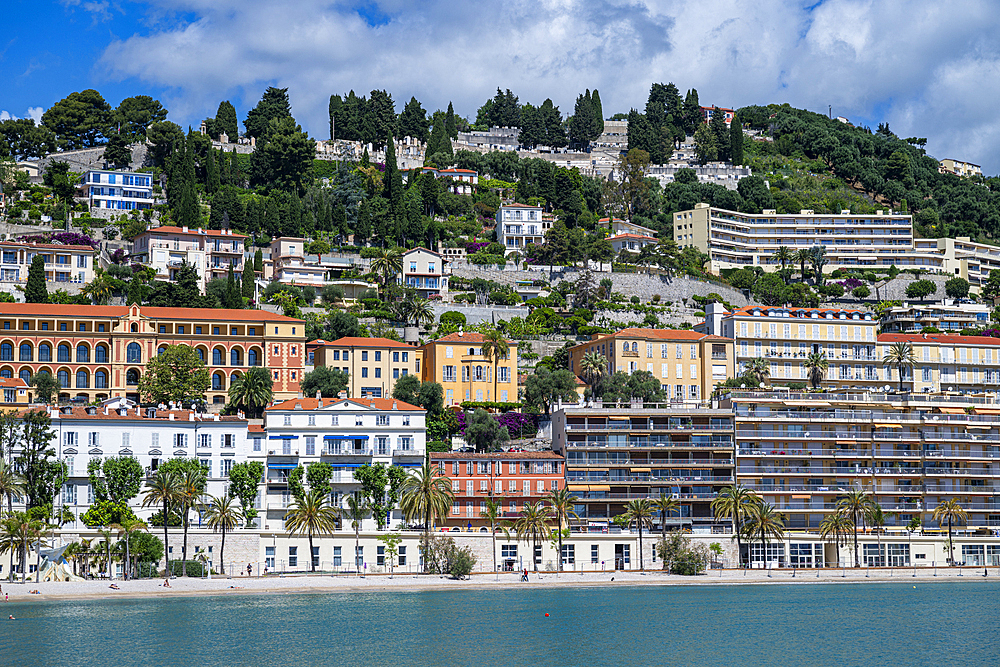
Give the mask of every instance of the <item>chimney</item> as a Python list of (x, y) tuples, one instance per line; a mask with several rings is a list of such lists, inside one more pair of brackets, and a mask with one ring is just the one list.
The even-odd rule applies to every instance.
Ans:
[(341, 399), (346, 399), (347, 397), (347, 392), (345, 391), (341, 391), (340, 393), (339, 391), (338, 398)]
[(171, 411), (168, 415), (168, 420), (170, 421), (174, 421), (175, 419), (175, 414), (172, 412)]
[(182, 227), (182, 231), (185, 233), (188, 233), (189, 229), (186, 225)]
[(393, 401), (392, 408), (394, 411), (398, 410), (397, 403), (396, 401)]
[(195, 421), (195, 415), (193, 411), (189, 413), (188, 420), (192, 422)]
[(213, 421), (219, 421), (219, 415), (220, 414), (217, 413), (213, 414)]

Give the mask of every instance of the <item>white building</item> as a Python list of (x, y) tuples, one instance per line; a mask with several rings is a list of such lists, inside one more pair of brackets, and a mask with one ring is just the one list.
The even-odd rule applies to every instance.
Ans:
[(629, 233), (624, 233), (607, 238), (611, 243), (614, 252), (616, 256), (622, 251), (626, 251), (638, 254), (645, 246), (657, 245), (657, 239), (653, 237), (644, 235)]
[(655, 237), (657, 232), (654, 229), (645, 227), (631, 221), (627, 221), (616, 218), (600, 218), (597, 223), (599, 227), (603, 227), (608, 229), (611, 236), (622, 234), (633, 234), (645, 236)]
[(497, 241), (504, 246), (507, 254), (523, 251), (525, 246), (532, 243), (539, 244), (544, 243), (544, 234), (550, 228), (552, 223), (542, 220), (542, 207), (515, 203), (501, 204), (496, 215)]
[(88, 245), (41, 244), (33, 243), (7, 241), (0, 243), (0, 285), (13, 294), (17, 294), (10, 286), (15, 285), (26, 285), (28, 270), (35, 255), (42, 255), (45, 265), (45, 277), (47, 282), (84, 284), (89, 282), (94, 278), (95, 249)]
[(951, 299), (945, 299), (942, 303), (923, 305), (912, 304), (905, 302), (900, 306), (891, 307), (884, 311), (880, 320), (882, 333), (918, 333), (925, 327), (933, 327), (946, 332), (953, 332), (969, 329), (989, 327), (991, 306), (986, 304), (974, 303), (957, 303)]
[(85, 173), (82, 179), (89, 202), (89, 206), (93, 209), (137, 210), (148, 209), (153, 207), (152, 177), (148, 174), (118, 171), (92, 170)]
[(133, 250), (136, 261), (156, 270), (158, 279), (173, 281), (178, 269), (185, 263), (194, 267), (199, 275), (201, 289), (212, 279), (227, 276), (230, 264), (238, 275), (242, 274), (244, 263), (244, 248), (247, 237), (228, 230), (191, 229), (187, 227), (161, 226), (148, 229), (135, 237)]
[(439, 296), (447, 291), (448, 279), (445, 273), (445, 258), (440, 254), (422, 247), (418, 247), (405, 252), (402, 257), (403, 267), (402, 278), (406, 286), (414, 288), (424, 298)]
[[(252, 457), (266, 462), (266, 501), (262, 510), (264, 528), (276, 529), (282, 525), (285, 512), (294, 501), (288, 485), (289, 472), (298, 466), (323, 461), (333, 466), (332, 501), (340, 507), (345, 495), (361, 488), (354, 478), (353, 471), (365, 464), (381, 463), (412, 469), (420, 466), (426, 453), (425, 410), (397, 400), (378, 398), (353, 398), (331, 399), (304, 398), (288, 400), (271, 406), (265, 411), (265, 432), (252, 434)], [(397, 509), (389, 522), (392, 527), (403, 519)]]

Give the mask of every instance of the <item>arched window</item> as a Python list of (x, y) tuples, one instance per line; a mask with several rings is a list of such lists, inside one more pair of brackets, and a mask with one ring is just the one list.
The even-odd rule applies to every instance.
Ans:
[(239, 378), (239, 374), (238, 374), (234, 372), (230, 376), (230, 386)]
[(242, 366), (242, 359), (241, 350), (237, 348), (233, 348), (230, 353), (230, 366)]
[(52, 350), (51, 345), (45, 343), (39, 344), (39, 361), (44, 362), (52, 362)]
[(632, 345), (632, 349), (631, 347), (632, 352), (638, 352), (638, 344), (637, 342), (633, 342)]
[(19, 361), (33, 361), (33, 346), (29, 343), (23, 343), (20, 345), (19, 356)]
[(138, 326), (135, 322), (130, 325), (130, 330), (133, 334), (138, 332)]
[(60, 362), (71, 362), (71, 349), (69, 345), (65, 344), (60, 344), (57, 349), (57, 360)]
[(59, 370), (57, 373), (57, 379), (59, 383), (60, 388), (70, 388), (70, 378), (68, 370)]
[(205, 361), (205, 354), (203, 349), (201, 348), (196, 348), (196, 351), (202, 363), (206, 362)]
[(126, 384), (131, 386), (138, 385), (139, 379), (139, 373), (137, 369), (129, 369), (126, 374)]
[(141, 348), (139, 344), (133, 342), (128, 345), (127, 350), (127, 362), (132, 363), (141, 363)]
[(29, 369), (22, 369), (19, 374), (20, 379), (22, 379), (25, 383), (29, 382), (32, 374)]
[(84, 344), (79, 344), (77, 347), (76, 358), (77, 356), (77, 363), (89, 363), (90, 359), (90, 351), (88, 346)]
[(0, 345), (0, 360), (7, 361), (13, 361), (14, 359), (13, 347), (12, 343), (6, 342)]
[(13, 373), (12, 369), (8, 368), (3, 368), (5, 369), (0, 370), (0, 377), (9, 379), (13, 377)]
[(212, 390), (219, 391), (224, 390), (225, 376), (221, 373), (215, 373), (212, 377)]
[(483, 367), (481, 366), (476, 366), (475, 369), (475, 375), (474, 379), (477, 381), (482, 381), (483, 379)]
[(107, 372), (100, 370), (95, 373), (95, 388), (100, 389), (107, 389), (108, 387)]
[(166, 351), (167, 347), (165, 346), (160, 346), (157, 351), (157, 356), (161, 355)]
[(102, 345), (98, 345), (95, 349), (95, 363), (108, 363), (109, 360), (108, 355), (108, 350), (107, 346)]
[(256, 349), (250, 349), (247, 354), (247, 366), (260, 366), (258, 353)]
[(89, 388), (89, 373), (85, 370), (79, 370), (76, 374), (76, 387), (79, 389)]
[(221, 348), (214, 348), (212, 354), (212, 366), (220, 366), (224, 364), (224, 350)]

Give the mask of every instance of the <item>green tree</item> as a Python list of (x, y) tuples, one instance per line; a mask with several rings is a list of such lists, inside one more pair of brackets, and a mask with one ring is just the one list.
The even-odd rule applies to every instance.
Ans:
[(574, 508), (578, 498), (570, 493), (565, 486), (557, 490), (551, 490), (544, 498), (551, 508), (554, 517), (557, 523), (557, 533), (559, 560), (558, 568), (561, 572), (563, 568), (563, 552), (562, 545), (563, 531), (569, 531), (569, 519), (574, 518), (579, 518)]
[(182, 555), (183, 560), (182, 567), (183, 575), (187, 577), (187, 552), (189, 516), (190, 510), (198, 506), (207, 486), (207, 469), (196, 459), (169, 459), (160, 466), (177, 472), (178, 476), (177, 503), (182, 519), (183, 532)]
[(88, 476), (95, 502), (82, 519), (87, 526), (119, 524), (125, 525), (135, 518), (128, 503), (140, 493), (145, 470), (136, 458), (129, 456), (123, 456), (104, 459), (95, 458), (88, 461)]
[(735, 166), (742, 165), (744, 161), (744, 138), (741, 120), (737, 113), (731, 122), (730, 129), (730, 157), (731, 163)]
[(900, 388), (900, 392), (904, 391), (904, 382), (905, 378), (916, 363), (916, 357), (911, 343), (903, 341), (891, 344), (888, 349), (884, 351), (883, 366), (888, 368), (895, 367), (899, 375)]
[(130, 166), (132, 161), (132, 154), (131, 149), (124, 135), (115, 132), (110, 138), (103, 153), (102, 158), (106, 165), (113, 169), (126, 168)]
[(819, 533), (822, 539), (827, 539), (833, 536), (836, 552), (836, 563), (840, 564), (840, 548), (842, 545), (846, 546), (848, 542), (848, 536), (852, 529), (851, 519), (843, 513), (839, 511), (825, 516), (819, 525)]
[(741, 537), (744, 533), (743, 523), (750, 506), (758, 501), (757, 497), (749, 490), (741, 484), (734, 484), (722, 489), (711, 505), (714, 515), (720, 519), (730, 519), (733, 524), (733, 537), (737, 543), (737, 561), (741, 561), (742, 555)]
[(477, 452), (498, 451), (501, 445), (509, 441), (510, 437), (507, 428), (502, 426), (488, 413), (482, 409), (476, 409), (467, 420), (465, 432), (465, 439), (467, 443), (475, 448)]
[(8, 463), (5, 458), (0, 457), (0, 506), (5, 496), (7, 501), (8, 513), (13, 513), (13, 496), (21, 497), (24, 493), (24, 479), (11, 463)]
[(119, 522), (115, 522), (109, 525), (109, 528), (117, 532), (119, 539), (123, 542), (125, 554), (124, 568), (125, 574), (134, 576), (134, 571), (131, 567), (132, 560), (130, 546), (134, 535), (143, 531), (148, 530), (148, 525), (144, 521), (134, 518)]
[(57, 379), (50, 373), (46, 371), (40, 371), (32, 375), (29, 380), (29, 385), (36, 389), (36, 398), (43, 403), (51, 403), (53, 395), (57, 395), (60, 385)]
[[(552, 517), (551, 509), (540, 502), (527, 503), (516, 520), (514, 526), (518, 541), (530, 542), (533, 547), (533, 554), (537, 553), (539, 543), (549, 539), (551, 535), (551, 529), (549, 522)], [(532, 558), (534, 571), (538, 572), (538, 558), (534, 554)]]
[(179, 474), (174, 470), (161, 466), (151, 479), (147, 479), (142, 502), (142, 507), (162, 506), (164, 541), (165, 569), (170, 572), (169, 553), (166, 548), (168, 544), (168, 526), (171, 507), (179, 506), (182, 498), (181, 481)]
[(48, 303), (49, 299), (46, 285), (44, 259), (41, 254), (35, 254), (29, 267), (27, 280), (25, 288), (25, 303)]
[(151, 124), (164, 121), (167, 116), (167, 111), (158, 100), (146, 95), (138, 95), (123, 99), (112, 114), (112, 120), (116, 127), (119, 134), (130, 144), (144, 141), (147, 137), (146, 130)]
[(246, 527), (250, 527), (257, 516), (257, 511), (253, 506), (258, 493), (258, 489), (265, 473), (264, 464), (259, 461), (248, 461), (235, 464), (229, 471), (229, 492), (239, 498), (241, 505), (241, 513), (245, 520)]
[(293, 504), (285, 514), (284, 525), (290, 534), (307, 535), (310, 549), (310, 559), (311, 571), (316, 572), (316, 559), (313, 555), (313, 536), (331, 534), (337, 527), (339, 511), (328, 504), (329, 491), (321, 489), (314, 489)]
[(413, 405), (419, 405), (419, 395), (421, 386), (421, 382), (416, 375), (407, 375), (397, 380), (394, 386), (391, 398)]
[(953, 523), (967, 523), (968, 517), (967, 511), (960, 505), (956, 499), (950, 499), (940, 503), (933, 511), (932, 518), (940, 524), (947, 523), (949, 548), (949, 560), (952, 566), (955, 564), (954, 549), (952, 538), (952, 533)]
[(695, 147), (695, 151), (699, 164), (703, 165), (709, 162), (715, 161), (719, 159), (719, 149), (717, 145), (715, 136), (707, 124), (702, 123), (698, 127), (694, 135)]
[(220, 573), (225, 573), (224, 551), (226, 534), (236, 528), (243, 519), (242, 513), (235, 503), (236, 498), (227, 493), (218, 497), (209, 495), (204, 511), (207, 526), (214, 531), (221, 531), (222, 537), (220, 551)]
[(580, 363), (580, 369), (581, 373), (589, 384), (593, 387), (608, 371), (609, 362), (605, 356), (595, 352), (589, 352), (582, 357)]
[(151, 144), (149, 152), (154, 164), (158, 166), (165, 166), (177, 148), (184, 143), (184, 134), (181, 126), (169, 121), (163, 121), (151, 124), (146, 130), (147, 139)]
[(244, 268), (241, 274), (241, 297), (247, 299), (248, 301), (254, 298), (256, 289), (255, 276), (251, 262), (248, 261), (244, 264)]
[(315, 149), (315, 144), (291, 116), (271, 120), (267, 135), (258, 144), (251, 158), (251, 183), (258, 185), (269, 186), (301, 195), (305, 192), (305, 186), (311, 179)]
[(510, 355), (510, 345), (505, 336), (498, 329), (491, 329), (483, 334), (482, 353), (488, 362), (492, 363), (494, 367), (494, 384), (493, 401), (499, 401), (497, 392), (498, 382), (498, 365), (501, 360), (506, 360)]
[(138, 390), (145, 400), (152, 403), (167, 403), (171, 401), (183, 402), (203, 398), (210, 385), (210, 375), (208, 369), (198, 355), (194, 348), (186, 345), (169, 345), (159, 354), (147, 362), (145, 371), (139, 381)]
[(906, 289), (906, 297), (912, 299), (923, 299), (933, 294), (937, 291), (937, 286), (933, 281), (924, 279), (909, 283)]
[(767, 561), (767, 544), (771, 539), (780, 540), (784, 538), (785, 532), (785, 519), (783, 514), (771, 505), (755, 497), (755, 502), (750, 503), (747, 509), (746, 521), (743, 525), (745, 535), (752, 544), (755, 539), (761, 541), (763, 562), (766, 567)]
[(73, 93), (51, 106), (42, 116), (42, 124), (54, 133), (60, 148), (64, 150), (73, 150), (96, 146), (111, 134), (113, 116), (111, 108), (98, 91), (91, 89)]
[(232, 382), (228, 391), (228, 397), (230, 402), (238, 406), (252, 419), (262, 414), (264, 409), (273, 399), (273, 380), (269, 371), (263, 367), (257, 366), (250, 368)]
[(363, 496), (366, 505), (371, 512), (379, 530), (385, 529), (392, 511), (395, 507), (402, 486), (406, 478), (406, 472), (399, 466), (387, 466), (383, 463), (377, 462), (373, 464), (365, 464), (355, 469), (353, 475), (355, 479), (361, 483)]
[[(411, 97), (410, 101), (406, 103), (402, 112), (399, 116), (397, 133), (399, 137), (404, 137), (408, 136), (418, 140), (422, 143), (427, 143), (429, 136), (429, 129), (430, 123), (426, 116), (426, 112), (422, 107), (420, 103), (415, 97)], [(453, 117), (451, 122), (454, 123)]]
[(51, 420), (46, 410), (34, 410), (25, 414), (22, 420), (21, 437), (22, 452), (14, 459), (15, 466), (22, 476), (26, 499), (26, 509), (30, 512), (36, 508), (41, 508), (47, 516), (50, 513), (54, 498), (66, 477), (66, 467), (64, 463), (56, 459), (56, 453), (51, 443), (56, 434), (51, 428)]
[(323, 398), (337, 398), (341, 392), (349, 391), (349, 378), (348, 374), (338, 369), (321, 366), (304, 375), (301, 385), (303, 395), (314, 396), (318, 390)]
[(235, 108), (228, 100), (220, 102), (215, 118), (215, 127), (216, 131), (227, 136), (230, 142), (237, 142), (239, 135), (238, 124), (238, 120)]
[(853, 489), (837, 501), (837, 509), (845, 515), (850, 518), (853, 529), (855, 567), (860, 568), (860, 561), (857, 536), (859, 522), (862, 521), (869, 511), (873, 501), (870, 495), (862, 489)]
[(496, 529), (503, 516), (502, 502), (491, 497), (485, 500), (485, 508), (479, 513), (479, 517), (483, 519), (489, 524), (492, 541), (493, 565), (494, 572), (497, 572), (496, 559)]
[(579, 396), (576, 389), (576, 377), (571, 371), (560, 369), (553, 371), (544, 366), (537, 366), (535, 372), (528, 375), (525, 383), (524, 394), (524, 400), (525, 404), (541, 410), (548, 415), (552, 405), (560, 400), (577, 402)]
[(253, 266), (254, 272), (259, 273), (263, 271), (263, 259), (262, 250), (257, 249), (254, 255)]
[[(443, 475), (440, 467), (431, 465), (429, 459), (425, 459), (421, 468), (413, 472), (405, 479), (401, 488), (401, 498), (400, 507), (407, 522), (412, 523), (418, 522), (424, 525), (424, 545), (425, 553), (430, 537), (430, 533), (435, 521), (446, 522), (454, 497), (450, 479)], [(425, 572), (427, 568), (427, 558), (424, 562)]]
[(954, 299), (963, 299), (968, 297), (970, 289), (970, 285), (968, 281), (960, 277), (956, 277), (947, 281), (945, 285), (945, 292), (948, 297)]
[(814, 352), (805, 360), (804, 365), (808, 372), (809, 383), (812, 387), (818, 389), (821, 385), (826, 376), (829, 366), (829, 362), (825, 354), (821, 352)]
[[(680, 505), (678, 501), (671, 496), (668, 496), (665, 492), (661, 491), (659, 496), (651, 501), (653, 509), (660, 513), (661, 527), (661, 539), (666, 540), (666, 534), (667, 518), (672, 515), (679, 513)], [(666, 569), (666, 563), (664, 563), (664, 569)]]
[(265, 91), (261, 99), (255, 107), (249, 111), (244, 122), (247, 136), (255, 137), (258, 141), (266, 136), (273, 128), (271, 124), (272, 120), (292, 119), (287, 88), (281, 89), (269, 86)]
[(762, 357), (758, 357), (747, 361), (744, 368), (743, 375), (753, 387), (768, 383), (770, 379), (770, 363)]

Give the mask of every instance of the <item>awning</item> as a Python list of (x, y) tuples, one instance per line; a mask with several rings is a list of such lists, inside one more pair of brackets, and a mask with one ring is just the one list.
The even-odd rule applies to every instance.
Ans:
[(589, 485), (589, 491), (610, 491), (610, 485)]
[(609, 468), (604, 467), (604, 468), (591, 467), (587, 466), (584, 470), (591, 471), (605, 472), (609, 471)]
[(269, 469), (292, 469), (296, 468), (299, 464), (277, 463), (269, 463), (268, 466)]
[(977, 415), (1000, 415), (1000, 409), (992, 408), (974, 408), (973, 412)]
[(990, 424), (982, 424), (970, 423), (966, 428), (973, 429), (982, 429), (989, 430), (994, 426)]
[(964, 408), (942, 407), (938, 407), (939, 411), (944, 414), (966, 414)]
[(645, 467), (634, 467), (630, 468), (631, 472), (651, 472), (651, 468)]
[(878, 423), (874, 424), (875, 429), (876, 428), (902, 429), (904, 427), (900, 424), (892, 423)]
[(278, 436), (269, 436), (269, 440), (278, 440), (293, 439), (297, 439), (300, 437), (297, 435), (282, 435)]
[(347, 435), (343, 436), (331, 435), (324, 436), (324, 440), (368, 440), (370, 436), (366, 435)]
[(811, 496), (807, 495), (792, 495), (791, 498), (794, 499), (806, 500), (811, 498)]
[(395, 464), (399, 467), (410, 468), (417, 468), (422, 467), (422, 464), (418, 463), (404, 463), (400, 464)]
[(791, 407), (830, 407), (831, 403), (824, 401), (811, 401), (807, 402), (793, 401), (784, 401), (783, 405)]
[(587, 491), (590, 489), (589, 485), (583, 484), (569, 484), (567, 488), (570, 491)]

